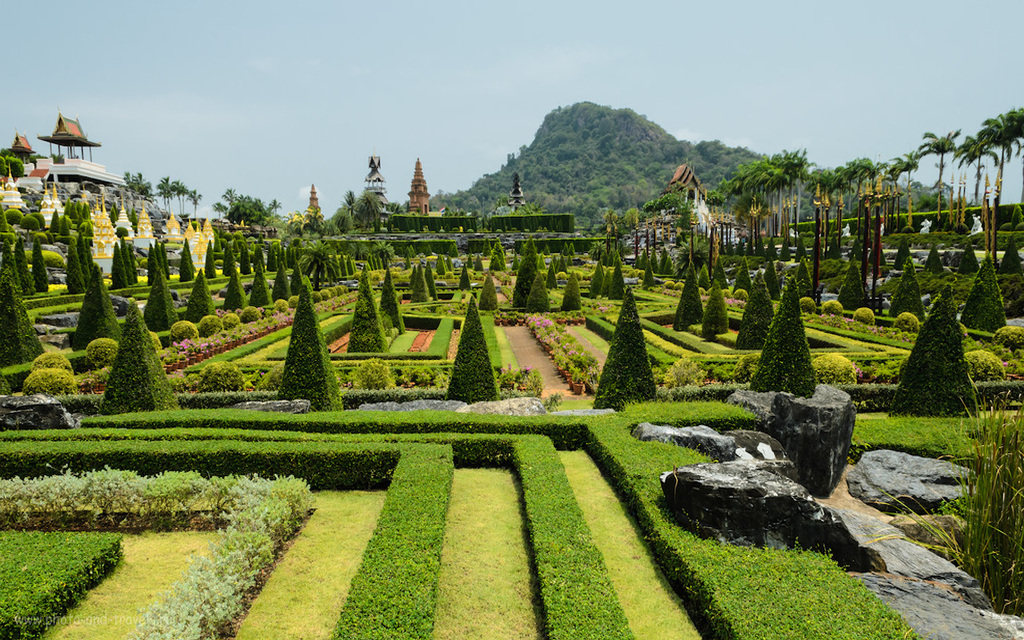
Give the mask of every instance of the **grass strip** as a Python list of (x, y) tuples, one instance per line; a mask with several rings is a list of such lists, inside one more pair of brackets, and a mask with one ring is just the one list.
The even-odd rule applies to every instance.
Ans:
[(294, 543), (279, 563), (250, 610), (236, 636), (237, 640), (271, 640), (281, 638), (302, 638), (306, 640), (322, 640), (330, 637), (367, 544), (375, 528), (385, 497), (385, 492), (319, 492), (315, 498), (316, 510)]
[(164, 533), (148, 532), (140, 535), (125, 536), (122, 544), (124, 557), (121, 563), (107, 579), (88, 593), (83, 601), (43, 636), (43, 640), (121, 640), (134, 630), (139, 618), (136, 612), (152, 603), (178, 579), (187, 565), (187, 559), (195, 555), (208, 553), (208, 544), (217, 537), (212, 533), (182, 532)]
[(935, 458), (949, 457), (961, 459), (969, 454), (972, 446), (969, 431), (975, 424), (975, 420), (958, 417), (948, 418), (892, 417), (882, 413), (858, 413), (850, 455), (856, 462), (865, 451), (880, 449), (890, 449), (924, 457)]
[(700, 640), (700, 636), (686, 613), (682, 603), (656, 564), (650, 551), (644, 544), (642, 534), (597, 467), (584, 451), (560, 452), (560, 458), (596, 544), (600, 550), (633, 633), (640, 640)]
[(391, 353), (403, 353), (408, 352), (419, 333), (418, 331), (408, 330), (397, 336), (390, 346), (389, 351)]
[(424, 446), (405, 450), (397, 466), (374, 533), (364, 553), (362, 562), (354, 578), (333, 637), (340, 639), (402, 638), (407, 640), (432, 638), (436, 605), (437, 585), (447, 512), (454, 469), (451, 446)]
[(502, 367), (508, 366), (514, 369), (518, 369), (518, 361), (515, 356), (505, 331), (503, 327), (495, 327), (495, 340), (498, 350)]
[(493, 315), (481, 315), (480, 319), (491, 366), (496, 369), (501, 367), (502, 363), (502, 359), (497, 340), (497, 328), (494, 323), (494, 319)]
[(518, 490), (514, 476), (509, 471), (494, 469), (457, 469), (454, 476), (442, 554), (434, 637), (438, 640), (473, 638), (504, 640), (526, 640), (540, 638), (541, 629), (539, 601), (533, 592), (532, 577)]

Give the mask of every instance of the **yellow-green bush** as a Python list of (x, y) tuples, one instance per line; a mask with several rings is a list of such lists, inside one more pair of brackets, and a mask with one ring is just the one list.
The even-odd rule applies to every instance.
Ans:
[(373, 358), (362, 363), (354, 370), (354, 384), (357, 388), (364, 389), (387, 389), (395, 386), (394, 378), (390, 366), (379, 358)]
[(991, 352), (983, 350), (976, 350), (965, 353), (965, 358), (971, 378), (974, 382), (980, 382), (1005, 379), (1005, 371), (1001, 360)]
[(118, 348), (118, 344), (115, 340), (108, 338), (97, 338), (90, 342), (86, 348), (87, 358), (91, 366), (96, 369), (111, 366), (116, 358)]
[(284, 368), (284, 363), (278, 363), (267, 372), (257, 383), (257, 390), (275, 391), (279, 388), (283, 374)]
[(25, 394), (68, 395), (78, 393), (78, 386), (72, 374), (64, 369), (50, 369), (44, 368), (34, 370), (27, 376), (23, 384), (22, 389)]
[(853, 318), (856, 321), (866, 325), (873, 326), (875, 323), (875, 316), (873, 311), (867, 307), (860, 307), (854, 311)]
[(234, 328), (238, 326), (241, 322), (240, 318), (237, 314), (233, 313), (227, 313), (221, 318), (223, 327), (226, 331)]
[(74, 370), (69, 360), (63, 354), (52, 352), (48, 352), (37, 356), (33, 361), (31, 369), (34, 371), (42, 369), (61, 369), (73, 374)]
[(835, 315), (842, 315), (844, 310), (843, 305), (837, 300), (831, 300), (822, 304), (821, 308), (822, 314)]
[(744, 289), (738, 289), (732, 293), (730, 297), (733, 299), (744, 301), (748, 300), (748, 292)]
[[(895, 329), (908, 333), (918, 333), (920, 329), (920, 321), (917, 316), (910, 312), (902, 312), (897, 317), (893, 325)], [(1022, 338), (1024, 338), (1024, 329), (1022, 329)]]
[(199, 392), (216, 392), (239, 391), (244, 390), (244, 377), (238, 366), (231, 362), (212, 362), (203, 368), (200, 373)]
[(220, 317), (213, 315), (209, 315), (202, 318), (199, 323), (198, 329), (200, 337), (209, 337), (223, 330), (224, 329), (224, 325)]
[(740, 383), (745, 383), (750, 381), (757, 369), (760, 359), (760, 353), (752, 353), (740, 356), (737, 360), (733, 370), (733, 380)]
[(699, 363), (689, 358), (679, 358), (669, 369), (666, 373), (663, 379), (664, 385), (669, 388), (684, 386), (694, 386), (702, 384), (706, 378), (706, 373)]
[(289, 309), (289, 302), (283, 299), (279, 299), (274, 302), (274, 311), (280, 313), (286, 313)]
[(182, 320), (173, 324), (170, 329), (170, 339), (172, 343), (182, 342), (186, 340), (196, 340), (199, 336), (199, 331), (195, 324), (186, 320)]
[(294, 295), (288, 298), (288, 307), (292, 309), (297, 308), (298, 304), (298, 299), (299, 299), (297, 295)]
[(1010, 349), (1015, 350), (1024, 348), (1024, 327), (1012, 326), (1005, 326), (998, 329), (995, 333), (993, 338), (994, 342)]
[(813, 314), (817, 312), (817, 306), (813, 298), (807, 296), (800, 298), (799, 302), (800, 308), (802, 313), (809, 314)]
[(812, 367), (814, 368), (816, 381), (821, 384), (834, 385), (851, 385), (857, 383), (857, 375), (855, 366), (851, 360), (839, 354), (832, 353), (822, 355), (812, 360)]
[(258, 308), (251, 306), (246, 306), (238, 316), (241, 322), (248, 324), (256, 321), (261, 318), (262, 314)]

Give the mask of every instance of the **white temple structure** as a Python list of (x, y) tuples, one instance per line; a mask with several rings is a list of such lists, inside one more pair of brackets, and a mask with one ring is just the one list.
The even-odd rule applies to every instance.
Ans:
[(153, 233), (152, 223), (143, 203), (142, 211), (139, 216), (138, 227), (138, 231), (135, 235), (132, 241), (135, 247), (140, 248), (150, 248), (155, 242), (155, 237)]
[(11, 177), (9, 167), (8, 169), (8, 176), (3, 179), (4, 185), (0, 199), (0, 205), (4, 209), (16, 209), (20, 210), (25, 204), (17, 187), (17, 182)]

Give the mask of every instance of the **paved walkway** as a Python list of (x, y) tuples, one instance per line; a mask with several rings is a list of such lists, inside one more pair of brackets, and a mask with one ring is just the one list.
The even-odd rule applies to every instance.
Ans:
[(533, 336), (528, 328), (524, 326), (515, 326), (513, 327), (504, 327), (507, 336), (520, 368), (537, 369), (541, 374), (544, 384), (543, 397), (555, 392), (570, 396), (572, 392), (568, 384), (558, 373), (553, 363)]

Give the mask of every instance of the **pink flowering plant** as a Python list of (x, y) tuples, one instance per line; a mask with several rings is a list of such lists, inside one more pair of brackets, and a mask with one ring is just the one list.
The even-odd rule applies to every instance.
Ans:
[(594, 384), (599, 373), (598, 362), (595, 356), (585, 349), (569, 331), (565, 325), (558, 324), (550, 318), (542, 315), (531, 315), (526, 318), (527, 325), (536, 339), (549, 350), (553, 360), (558, 367), (564, 370), (571, 371), (578, 376), (577, 382), (587, 382)]

